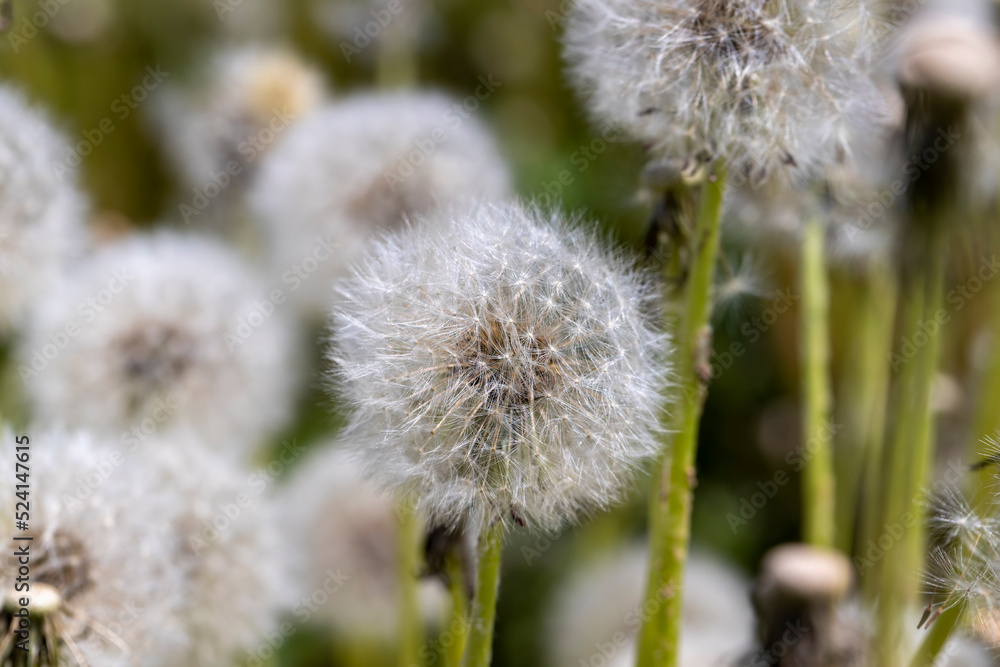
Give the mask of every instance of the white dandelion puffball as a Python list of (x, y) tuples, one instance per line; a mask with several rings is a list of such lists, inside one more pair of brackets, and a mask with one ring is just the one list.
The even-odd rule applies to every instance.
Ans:
[(432, 525), (461, 525), (476, 530), (499, 520), (550, 529), (618, 500), (636, 468), (658, 451), (658, 420), (664, 397), (667, 341), (653, 324), (657, 291), (644, 276), (630, 269), (625, 259), (602, 248), (599, 240), (558, 218), (514, 202), (445, 212), (373, 244), (349, 281), (343, 285), (333, 319), (335, 377), (355, 411), (352, 434), (371, 474), (388, 488), (415, 495)]
[(285, 421), (291, 410), (297, 389), (296, 337), (279, 289), (269, 291), (229, 249), (211, 240), (169, 232), (132, 237), (106, 247), (80, 265), (60, 289), (40, 307), (22, 344), (19, 372), (39, 418), (141, 441), (170, 429), (190, 430), (218, 449), (248, 454)]
[(291, 126), (319, 108), (326, 96), (326, 87), (321, 73), (289, 50), (278, 47), (248, 46), (221, 50), (209, 62), (200, 79), (188, 87), (170, 86), (158, 97), (154, 112), (164, 148), (189, 187), (203, 191), (218, 179), (217, 174), (226, 174), (240, 182), (262, 162), (261, 158), (277, 144)]
[(0, 85), (0, 332), (21, 324), (26, 310), (49, 290), (73, 255), (83, 249), (85, 234), (84, 222), (86, 207), (83, 197), (77, 189), (73, 171), (59, 169), (69, 144), (51, 125), (43, 113), (30, 107), (21, 93)]
[(300, 304), (314, 314), (326, 314), (331, 296), (331, 283), (342, 276), (370, 237), (401, 224), (404, 218), (427, 211), (433, 207), (478, 198), (499, 199), (509, 194), (509, 175), (493, 139), (479, 123), (451, 99), (432, 93), (374, 93), (354, 96), (331, 105), (294, 128), (265, 161), (252, 190), (251, 205), (271, 248), (274, 271)]
[[(174, 656), (171, 664), (203, 666), (229, 664), (235, 655), (244, 659), (238, 664), (256, 664), (254, 660), (264, 662), (273, 645), (280, 613), (290, 605), (292, 584), (285, 561), (288, 555), (273, 494), (275, 478), (267, 466), (252, 471), (228, 458), (206, 451), (209, 447), (196, 437), (183, 442), (174, 437), (139, 452), (140, 462), (158, 471), (157, 485), (173, 488), (185, 499), (174, 508), (170, 517), (171, 541), (166, 550), (180, 580), (179, 587), (182, 601), (177, 612), (177, 622), (190, 639)], [(198, 452), (198, 465), (192, 465), (190, 452)]]
[[(364, 637), (385, 642), (396, 637), (399, 600), (398, 584), (399, 524), (394, 500), (366, 478), (360, 466), (344, 448), (335, 442), (309, 454), (287, 486), (282, 499), (293, 552), (300, 556), (296, 567), (298, 600), (292, 611), (297, 618), (308, 617), (353, 638)], [(420, 585), (421, 618), (430, 621), (439, 620), (445, 607), (443, 588), (437, 580), (427, 580)]]
[[(26, 546), (30, 553), (29, 612), (46, 619), (35, 618), (30, 632), (52, 638), (63, 658), (57, 664), (84, 664), (118, 667), (140, 664), (152, 667), (171, 664), (164, 657), (190, 641), (177, 619), (181, 590), (179, 573), (169, 557), (168, 511), (187, 500), (168, 486), (159, 486), (145, 469), (123, 469), (120, 451), (99, 444), (89, 435), (31, 429), (29, 440), (4, 430), (0, 473), (5, 481), (0, 498), (0, 507), (11, 520), (0, 522), (0, 540), (4, 548), (0, 578), (4, 599), (0, 617), (7, 628), (17, 612), (24, 592), (16, 589), (20, 564), (15, 553)], [(13, 519), (18, 502), (15, 473), (23, 473), (26, 468), (16, 468), (15, 447), (26, 444), (29, 490), (28, 532), (16, 529)], [(16, 539), (32, 535), (31, 542)]]
[(881, 116), (881, 101), (866, 67), (874, 52), (870, 34), (880, 32), (876, 14), (868, 2), (765, 0), (578, 0), (568, 18), (564, 49), (573, 75), (596, 119), (649, 144), (656, 151), (680, 158), (705, 152), (720, 157), (761, 180), (782, 167), (793, 166), (797, 174), (812, 175), (847, 151), (848, 127), (871, 127)]
[[(646, 612), (643, 607), (648, 564), (648, 545), (637, 543), (623, 546), (575, 571), (558, 587), (546, 613), (550, 638), (546, 663), (551, 667), (576, 667), (582, 664), (592, 664), (593, 657), (603, 655), (609, 664), (623, 667), (634, 663), (635, 639)], [(685, 570), (683, 618), (680, 663), (681, 667), (700, 667), (734, 664), (755, 645), (755, 621), (750, 602), (750, 583), (745, 575), (712, 555), (695, 549)]]

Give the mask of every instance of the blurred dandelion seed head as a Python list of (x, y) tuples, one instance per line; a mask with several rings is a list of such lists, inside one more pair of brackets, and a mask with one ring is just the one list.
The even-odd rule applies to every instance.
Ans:
[[(334, 443), (311, 455), (287, 487), (282, 500), (287, 509), (289, 542), (297, 547), (297, 589), (304, 597), (321, 588), (332, 572), (341, 572), (347, 579), (319, 612), (320, 617), (329, 620), (331, 627), (349, 637), (365, 637), (388, 641), (394, 638), (397, 630), (398, 580), (398, 519), (393, 497), (379, 490), (341, 443)], [(437, 580), (428, 580), (421, 590), (421, 618), (429, 621), (434, 618), (443, 589)]]
[(75, 173), (67, 169), (60, 170), (69, 142), (53, 127), (44, 113), (31, 107), (20, 93), (8, 87), (0, 86), (0, 331), (22, 323), (28, 307), (53, 287), (58, 277), (72, 259), (84, 251), (87, 238), (84, 222), (86, 211), (85, 199), (76, 186)]
[[(105, 247), (77, 267), (45, 303), (39, 305), (22, 345), (24, 364), (31, 364), (33, 352), (45, 348), (52, 335), (63, 335), (66, 344), (33, 376), (26, 378), (28, 392), (41, 418), (114, 435), (125, 434), (142, 425), (144, 438), (151, 434), (144, 424), (155, 422), (158, 433), (173, 428), (193, 430), (222, 451), (246, 453), (285, 421), (294, 400), (296, 376), (295, 332), (287, 313), (271, 303), (271, 315), (264, 317), (259, 305), (268, 291), (233, 252), (212, 240), (161, 232), (146, 236), (136, 236)], [(64, 332), (71, 322), (78, 333), (72, 337)]]
[[(274, 272), (294, 282), (289, 296), (312, 313), (326, 313), (330, 302), (330, 284), (345, 273), (348, 266), (360, 257), (364, 243), (378, 233), (401, 226), (406, 218), (426, 212), (436, 206), (482, 199), (491, 200), (508, 196), (510, 189), (508, 170), (491, 135), (475, 118), (459, 116), (454, 102), (436, 93), (363, 93), (329, 105), (294, 129), (267, 159), (253, 188), (251, 205), (268, 241)], [(335, 250), (317, 251), (317, 240), (330, 239)]]

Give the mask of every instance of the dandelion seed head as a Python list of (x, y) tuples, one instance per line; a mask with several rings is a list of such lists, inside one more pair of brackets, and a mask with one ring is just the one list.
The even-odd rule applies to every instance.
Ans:
[[(31, 611), (37, 617), (32, 631), (41, 633), (57, 642), (61, 655), (82, 655), (90, 664), (116, 667), (137, 664), (156, 666), (171, 664), (163, 658), (187, 643), (190, 637), (178, 623), (176, 614), (180, 604), (179, 575), (166, 552), (170, 537), (163, 510), (185, 500), (169, 487), (159, 487), (145, 469), (116, 470), (98, 476), (94, 471), (107, 462), (115, 449), (84, 433), (32, 429), (30, 470), (31, 508), (28, 533), (16, 529), (12, 520), (0, 526), (0, 541), (5, 546), (0, 581), (4, 602), (1, 616), (7, 625), (23, 594), (13, 589), (19, 566), (14, 551), (26, 543), (13, 538), (31, 535)], [(0, 464), (5, 479), (15, 480), (14, 435), (6, 429), (2, 436), (10, 448)], [(11, 483), (0, 497), (0, 507), (13, 516), (18, 498)]]
[(564, 49), (573, 75), (597, 121), (622, 128), (660, 153), (680, 157), (705, 153), (721, 157), (759, 182), (776, 172), (800, 177), (814, 174), (850, 150), (848, 128), (872, 126), (883, 112), (866, 67), (871, 51), (868, 35), (876, 29), (868, 2), (833, 3), (744, 0), (580, 0), (568, 18)]
[(20, 93), (8, 87), (0, 86), (0, 332), (23, 324), (25, 315), (31, 305), (51, 288), (67, 265), (85, 245), (86, 233), (84, 221), (87, 206), (76, 185), (75, 173), (64, 165), (68, 143), (51, 124), (44, 113), (30, 106)]
[(355, 409), (352, 434), (371, 474), (386, 487), (416, 494), (432, 525), (462, 525), (474, 530), (498, 521), (551, 529), (618, 500), (636, 468), (659, 450), (657, 437), (665, 387), (667, 339), (652, 325), (657, 293), (647, 278), (629, 268), (624, 258), (602, 249), (595, 238), (559, 218), (514, 202), (443, 211), (374, 244), (342, 289), (333, 320), (335, 379)]
[[(167, 554), (180, 579), (178, 586), (182, 601), (176, 613), (177, 622), (190, 639), (173, 657), (170, 664), (214, 665), (225, 664), (240, 650), (256, 651), (277, 628), (281, 612), (293, 605), (293, 584), (286, 564), (288, 553), (280, 523), (282, 519), (272, 489), (260, 490), (260, 482), (274, 483), (266, 470), (250, 470), (232, 459), (215, 455), (201, 437), (171, 435), (169, 440), (151, 441), (140, 462), (151, 470), (157, 487), (168, 487), (185, 499), (169, 512), (170, 542), (165, 546)], [(191, 465), (196, 455), (198, 465)]]
[[(287, 312), (266, 299), (270, 291), (230, 250), (211, 240), (164, 232), (130, 238), (105, 247), (79, 265), (39, 309), (21, 346), (24, 368), (32, 368), (42, 350), (55, 349), (51, 336), (61, 336), (65, 345), (42, 358), (48, 363), (24, 377), (38, 418), (122, 437), (143, 438), (172, 429), (193, 431), (220, 450), (245, 455), (285, 421), (294, 400), (298, 364), (294, 353), (295, 335)], [(67, 324), (74, 325), (75, 336), (66, 333)]]
[(289, 294), (311, 312), (325, 313), (329, 305), (331, 282), (343, 276), (348, 266), (360, 256), (362, 246), (371, 236), (401, 225), (404, 219), (435, 207), (479, 198), (499, 199), (509, 194), (509, 174), (492, 137), (477, 120), (456, 115), (456, 102), (440, 95), (424, 93), (375, 93), (358, 95), (330, 105), (294, 129), (264, 164), (253, 189), (252, 207), (269, 241), (274, 269), (278, 275), (298, 275), (298, 287)]
[[(304, 597), (323, 586), (333, 573), (343, 576), (335, 593), (319, 614), (329, 622), (329, 626), (349, 637), (365, 637), (385, 641), (395, 638), (398, 603), (398, 552), (399, 527), (395, 500), (364, 475), (363, 469), (339, 442), (308, 455), (286, 488), (282, 500), (290, 534), (288, 541), (299, 555), (297, 590)], [(421, 618), (428, 621), (438, 617), (444, 591), (437, 580), (426, 580), (420, 588)]]

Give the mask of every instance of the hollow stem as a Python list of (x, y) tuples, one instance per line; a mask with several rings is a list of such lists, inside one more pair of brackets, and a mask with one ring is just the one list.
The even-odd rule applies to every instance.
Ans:
[(477, 586), (468, 641), (466, 667), (488, 667), (492, 654), (492, 644), (498, 594), (503, 531), (501, 524), (484, 529), (479, 539), (477, 575)]
[(833, 548), (836, 537), (836, 513), (834, 463), (831, 445), (831, 396), (829, 318), (830, 287), (825, 255), (825, 229), (820, 219), (810, 218), (805, 224), (802, 246), (801, 287), (802, 292), (801, 329), (801, 362), (803, 397), (802, 442), (809, 455), (803, 457), (806, 462), (803, 472), (803, 534), (806, 542), (817, 547)]
[(697, 479), (694, 468), (699, 423), (706, 393), (711, 335), (710, 319), (713, 276), (719, 252), (720, 226), (726, 178), (725, 168), (717, 167), (714, 179), (704, 186), (690, 249), (691, 264), (683, 292), (683, 309), (676, 334), (678, 375), (681, 394), (671, 424), (674, 435), (671, 451), (666, 450), (657, 470), (658, 487), (654, 488), (650, 503), (651, 548), (649, 578), (647, 584), (647, 604), (652, 610), (646, 616), (641, 630), (638, 661), (640, 667), (677, 666), (679, 657), (684, 574), (689, 544), (693, 488)]

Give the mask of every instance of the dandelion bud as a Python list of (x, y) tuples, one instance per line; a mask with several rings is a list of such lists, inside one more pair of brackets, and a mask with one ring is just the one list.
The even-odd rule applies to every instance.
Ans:
[(374, 244), (341, 290), (333, 321), (335, 378), (355, 410), (351, 431), (369, 472), (387, 488), (415, 495), (432, 525), (462, 525), (473, 530), (498, 522), (553, 529), (587, 512), (606, 507), (621, 496), (635, 471), (659, 449), (657, 434), (664, 389), (666, 340), (652, 323), (657, 294), (647, 278), (632, 270), (622, 257), (602, 249), (596, 239), (562, 220), (516, 203), (441, 212)]
[(216, 54), (198, 80), (185, 88), (169, 85), (158, 98), (154, 112), (164, 148), (187, 184), (195, 190), (195, 208), (200, 211), (198, 195), (208, 197), (217, 183), (220, 173), (242, 183), (293, 125), (306, 117), (320, 106), (326, 94), (325, 84), (320, 73), (291, 52), (280, 48), (245, 47), (225, 50)]
[(929, 11), (917, 18), (901, 37), (898, 78), (905, 88), (925, 91), (930, 94), (957, 100), (973, 100), (993, 91), (1000, 80), (1000, 47), (997, 43), (997, 36), (988, 15), (980, 17), (960, 12)]

